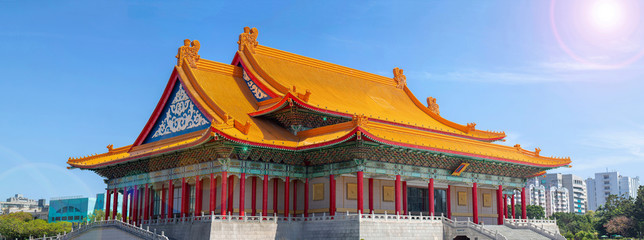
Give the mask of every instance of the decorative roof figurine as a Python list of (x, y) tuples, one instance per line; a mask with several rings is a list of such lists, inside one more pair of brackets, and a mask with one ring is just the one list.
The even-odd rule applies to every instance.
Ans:
[(403, 89), (406, 85), (406, 77), (403, 73), (403, 69), (397, 67), (393, 69), (394, 76), (394, 80), (396, 83), (396, 87), (400, 89)]

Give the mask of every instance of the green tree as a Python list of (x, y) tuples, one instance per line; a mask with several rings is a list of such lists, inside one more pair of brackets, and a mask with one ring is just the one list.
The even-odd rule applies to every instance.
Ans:
[(543, 208), (543, 207), (536, 205), (527, 205), (526, 208), (527, 217), (530, 219), (535, 219), (533, 218), (539, 219), (543, 218), (545, 216), (545, 212)]
[(632, 216), (634, 221), (634, 227), (638, 238), (642, 238), (642, 237), (644, 233), (644, 186), (640, 186), (638, 190), (638, 193), (634, 203)]
[[(629, 197), (619, 197), (615, 195), (609, 195), (606, 200), (606, 203), (598, 208), (596, 215), (597, 215), (599, 219), (596, 225), (596, 229), (603, 235), (609, 235), (609, 231), (607, 230), (607, 226), (611, 226), (611, 224), (607, 224), (608, 222), (617, 217), (622, 216), (629, 218), (634, 217), (637, 210), (635, 206), (635, 200)], [(627, 229), (625, 236), (636, 236), (636, 231), (635, 226), (639, 226), (637, 224), (633, 224)]]
[(88, 221), (91, 222), (97, 221), (104, 220), (105, 216), (105, 212), (102, 210), (94, 210), (94, 212), (88, 217)]
[(26, 239), (30, 236), (41, 236), (45, 235), (50, 236), (65, 232), (71, 231), (71, 223), (67, 222), (48, 223), (41, 219), (34, 220), (30, 213), (19, 212), (0, 216), (0, 235), (8, 239)]

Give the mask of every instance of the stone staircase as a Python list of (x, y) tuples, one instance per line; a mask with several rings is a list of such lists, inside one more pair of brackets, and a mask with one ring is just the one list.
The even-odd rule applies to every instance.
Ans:
[(489, 230), (493, 231), (497, 231), (504, 236), (509, 240), (516, 240), (520, 239), (521, 240), (542, 240), (540, 239), (548, 240), (549, 238), (542, 235), (529, 229), (513, 229), (504, 225), (484, 225), (483, 227)]

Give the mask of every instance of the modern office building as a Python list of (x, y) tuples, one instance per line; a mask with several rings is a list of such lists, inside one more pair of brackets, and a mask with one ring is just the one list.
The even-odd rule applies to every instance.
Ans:
[[(571, 174), (552, 173), (554, 174), (546, 174), (544, 183), (547, 189), (551, 189), (552, 187), (559, 188), (563, 187), (567, 189), (568, 196), (566, 201), (568, 205), (566, 212), (571, 212), (579, 214), (583, 214), (586, 212), (587, 204), (587, 193), (586, 184), (581, 177)], [(556, 194), (550, 198), (556, 200), (558, 194), (562, 193), (562, 191), (558, 189), (553, 190), (547, 190), (552, 194)], [(557, 209), (557, 202), (555, 201), (551, 209)], [(564, 201), (563, 199), (558, 202)]]
[(595, 177), (586, 179), (586, 183), (588, 187), (589, 205), (589, 210), (597, 210), (598, 207), (605, 204), (606, 200), (609, 195), (614, 195), (624, 197), (630, 197), (635, 198), (637, 195), (637, 191), (640, 185), (639, 182), (639, 177), (635, 177), (621, 176), (617, 171), (611, 172), (595, 173)]
[(568, 189), (568, 194), (569, 206), (570, 212), (578, 214), (585, 214), (587, 207), (587, 190), (585, 181), (581, 177), (571, 174), (564, 174), (562, 177), (562, 183), (564, 188)]
[(104, 202), (104, 200), (96, 200), (99, 198), (104, 198), (104, 193), (98, 193), (96, 198), (77, 196), (52, 198), (50, 201), (49, 214), (49, 221), (52, 222), (64, 221), (71, 222), (82, 222), (87, 221), (89, 216), (93, 214), (95, 210), (102, 210), (104, 205), (98, 205), (97, 202)]

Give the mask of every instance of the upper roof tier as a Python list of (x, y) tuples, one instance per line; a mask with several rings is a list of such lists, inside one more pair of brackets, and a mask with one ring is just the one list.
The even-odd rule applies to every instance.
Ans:
[[(402, 70), (396, 68), (394, 72), (395, 78), (389, 78), (352, 69), (258, 45), (256, 41), (257, 30), (247, 28), (240, 38), (240, 48), (236, 53), (232, 64), (219, 63), (201, 58), (198, 54), (199, 42), (186, 40), (185, 45), (179, 49), (178, 62), (173, 71), (162, 97), (149, 120), (133, 145), (114, 149), (110, 145), (107, 153), (79, 158), (70, 158), (68, 164), (73, 167), (95, 169), (196, 146), (221, 138), (243, 145), (294, 151), (302, 151), (329, 146), (361, 138), (383, 144), (493, 161), (498, 161), (547, 168), (559, 167), (570, 164), (570, 158), (541, 157), (537, 148), (534, 152), (524, 150), (519, 146), (511, 147), (490, 143), (504, 138), (506, 134), (476, 130), (474, 124), (462, 125), (451, 122), (440, 116), (435, 101), (429, 101), (430, 107), (423, 106), (407, 88)], [(336, 123), (312, 129), (304, 129), (296, 134), (270, 120), (261, 118), (262, 114), (278, 111), (284, 106), (294, 104), (323, 115), (331, 115), (347, 118), (346, 122)]]

